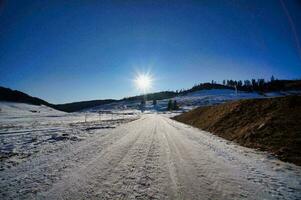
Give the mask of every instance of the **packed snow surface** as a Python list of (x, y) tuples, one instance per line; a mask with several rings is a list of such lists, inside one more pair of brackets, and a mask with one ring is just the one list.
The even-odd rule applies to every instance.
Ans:
[(102, 121), (97, 114), (90, 114), (90, 121), (85, 119), (85, 113), (67, 114), (57, 112), (57, 116), (47, 117), (35, 113), (29, 116), (25, 115), (9, 119), (1, 114), (1, 153), (8, 152), (1, 157), (0, 184), (0, 199), (301, 199), (301, 168), (292, 164), (282, 162), (267, 154), (239, 146), (208, 133), (177, 122), (159, 114), (127, 115), (109, 115)]
[(57, 150), (67, 143), (74, 143), (85, 139), (86, 138), (93, 136), (94, 132), (100, 129), (110, 129), (114, 128), (120, 124), (136, 119), (139, 113), (131, 110), (111, 113), (90, 113), (80, 112), (71, 114), (55, 110), (44, 105), (38, 106), (20, 103), (0, 102), (0, 171), (17, 165), (39, 154), (47, 154), (47, 152)]

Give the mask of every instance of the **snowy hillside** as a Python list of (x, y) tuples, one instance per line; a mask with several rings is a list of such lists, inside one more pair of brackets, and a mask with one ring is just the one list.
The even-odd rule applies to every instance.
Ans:
[(263, 98), (263, 96), (255, 92), (247, 92), (239, 91), (237, 92), (233, 90), (225, 89), (213, 89), (211, 90), (203, 90), (195, 92), (190, 93), (184, 96), (181, 96), (174, 98), (184, 109), (189, 110), (196, 107), (203, 106), (214, 105), (227, 102), (241, 99), (262, 98)]
[[(74, 113), (66, 113), (54, 110), (46, 106), (36, 106), (20, 103), (14, 103), (0, 102), (0, 199), (70, 199), (122, 199), (134, 199), (138, 197), (145, 197), (149, 199), (176, 199), (175, 194), (184, 194), (183, 199), (200, 199), (205, 195), (217, 199), (239, 199), (243, 193), (245, 199), (253, 199), (257, 196), (261, 199), (280, 199), (284, 196), (288, 199), (300, 199), (300, 182), (300, 167), (279, 161), (268, 154), (262, 153), (238, 146), (208, 133), (171, 120), (166, 118), (179, 113), (164, 111), (169, 99), (157, 101), (157, 107), (153, 106), (151, 101), (146, 102), (147, 113), (155, 111), (163, 111), (158, 114), (143, 114), (138, 110), (140, 102), (136, 101), (121, 101)], [(254, 93), (236, 93), (231, 90), (203, 90), (174, 98), (182, 108), (190, 109), (196, 106), (214, 104), (237, 99), (248, 98), (260, 98), (264, 97)], [(175, 187), (170, 180), (175, 180), (174, 184), (182, 187)], [(216, 193), (216, 187), (221, 189)], [(188, 198), (192, 193), (194, 198)]]
[(56, 110), (52, 108), (48, 107), (44, 105), (39, 106), (35, 105), (28, 104), (24, 103), (4, 102), (0, 102), (0, 116), (16, 116), (16, 115), (20, 116), (24, 116), (29, 115), (27, 116), (42, 115), (59, 115), (64, 114), (64, 112)]
[[(22, 103), (0, 102), (0, 157), (4, 162), (1, 163), (0, 168), (12, 165), (22, 158), (34, 154), (47, 146), (51, 149), (58, 148), (57, 144), (63, 144), (69, 141), (76, 141), (89, 136), (91, 132), (99, 131), (97, 130), (114, 128), (123, 123), (139, 118), (141, 114), (139, 107), (141, 101), (135, 101), (123, 100), (120, 101), (83, 110), (81, 112), (65, 113), (43, 105), (39, 106)], [(196, 107), (223, 103), (231, 100), (255, 98), (262, 98), (283, 95), (278, 93), (276, 94), (271, 93), (265, 96), (254, 93), (239, 92), (236, 94), (234, 90), (219, 89), (203, 90), (176, 97), (172, 99), (177, 101), (181, 108), (181, 111), (166, 112), (167, 103), (170, 99), (158, 100), (156, 106), (152, 106), (152, 101), (146, 101), (145, 113), (149, 113), (158, 112), (166, 116), (171, 117)]]
[[(214, 89), (210, 90), (202, 90), (186, 94), (186, 95), (171, 98), (172, 100), (176, 100), (180, 106), (184, 110), (189, 110), (200, 106), (213, 105), (222, 103), (234, 100), (242, 99), (259, 98), (264, 98), (264, 96), (257, 93), (243, 92), (240, 91), (236, 93), (234, 90), (224, 89)], [(137, 101), (131, 101), (124, 100), (116, 102), (109, 104), (103, 105), (85, 110), (88, 111), (111, 110), (139, 110), (140, 101), (136, 100)], [(152, 106), (152, 101), (146, 101), (146, 110), (151, 111), (162, 111), (162, 112), (166, 111), (167, 104), (170, 99), (166, 99), (162, 100), (158, 100), (156, 106)]]
[(0, 102), (0, 171), (4, 169), (18, 164), (39, 153), (47, 153), (59, 148), (67, 143), (80, 141), (92, 135), (99, 130), (104, 129), (110, 129), (114, 128), (120, 124), (136, 119), (139, 115), (132, 115), (120, 113), (116, 113), (104, 114), (79, 112), (75, 113), (67, 113), (59, 111), (43, 105), (39, 106), (22, 103)]

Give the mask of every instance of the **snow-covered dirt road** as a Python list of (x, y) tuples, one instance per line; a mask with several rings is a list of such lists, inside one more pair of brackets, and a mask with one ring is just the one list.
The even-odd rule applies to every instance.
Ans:
[(264, 153), (260, 153), (231, 143), (210, 134), (177, 122), (157, 114), (145, 114), (139, 119), (120, 126), (115, 129), (103, 130), (94, 136), (74, 144), (68, 144), (59, 151), (44, 156), (36, 157), (15, 167), (0, 172), (0, 187), (1, 199), (29, 199), (33, 198), (42, 199), (301, 199), (301, 168), (290, 164), (284, 163)]

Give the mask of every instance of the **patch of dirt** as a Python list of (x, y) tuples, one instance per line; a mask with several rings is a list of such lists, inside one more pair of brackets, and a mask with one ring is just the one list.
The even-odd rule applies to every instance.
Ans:
[(176, 120), (191, 125), (210, 132), (224, 138), (238, 143), (243, 146), (264, 150), (273, 153), (281, 160), (301, 165), (301, 96), (289, 96), (284, 97), (261, 99), (253, 99), (236, 101), (214, 106), (202, 107), (196, 109), (173, 118)]

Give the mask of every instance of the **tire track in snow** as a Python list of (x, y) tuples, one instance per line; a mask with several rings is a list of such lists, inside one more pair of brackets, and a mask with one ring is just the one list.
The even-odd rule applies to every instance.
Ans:
[(57, 183), (50, 191), (42, 195), (49, 200), (49, 196), (52, 199), (70, 199), (79, 198), (83, 199), (88, 198), (94, 193), (95, 189), (102, 187), (106, 187), (108, 185), (102, 184), (107, 178), (111, 174), (113, 174), (115, 170), (129, 152), (135, 145), (141, 136), (138, 132), (134, 131), (129, 132), (125, 130), (125, 135), (115, 141), (109, 141), (107, 147), (103, 150), (97, 154), (87, 163), (80, 167), (75, 169), (69, 173), (63, 181)]
[[(252, 150), (235, 145), (210, 134), (179, 123), (158, 115), (143, 115), (141, 119), (129, 123), (112, 130), (105, 131), (105, 135), (98, 135), (73, 145), (68, 145), (56, 154), (47, 155), (40, 160), (33, 160), (25, 165), (21, 165), (1, 175), (6, 175), (7, 184), (1, 183), (7, 190), (5, 199), (13, 199), (17, 198), (30, 199), (165, 199), (301, 199), (301, 168), (281, 162), (277, 165), (274, 161), (261, 159), (268, 158), (263, 154), (259, 154)], [(42, 177), (43, 173), (51, 173), (53, 179)], [(30, 192), (34, 185), (37, 189), (37, 193)], [(274, 170), (275, 166), (283, 167), (279, 170)], [(19, 178), (22, 182), (17, 182)]]
[[(222, 169), (223, 171), (234, 169), (236, 173), (229, 174), (227, 178), (223, 177), (210, 177), (211, 180), (221, 179), (214, 184), (214, 187), (218, 190), (222, 191), (225, 195), (232, 195), (233, 191), (234, 191), (242, 196), (240, 198), (256, 199), (260, 196), (263, 198), (269, 199), (271, 196), (275, 199), (298, 199), (300, 195), (300, 191), (301, 183), (297, 178), (298, 176), (300, 181), (300, 167), (295, 166), (299, 171), (291, 171), (291, 164), (282, 163), (285, 173), (283, 174), (274, 167), (280, 164), (278, 160), (276, 164), (272, 161), (265, 158), (269, 157), (262, 153), (258, 154), (253, 150), (230, 143), (223, 139), (192, 127), (164, 118), (165, 122), (172, 126), (181, 136), (182, 140), (186, 138), (190, 140), (191, 142), (196, 144), (204, 150), (210, 158), (206, 162), (210, 166), (209, 170), (213, 169), (218, 165), (223, 167), (220, 169), (215, 169), (217, 175)], [(220, 189), (221, 184), (225, 186), (233, 184), (239, 186), (227, 192), (225, 188)], [(195, 156), (195, 160), (196, 160), (205, 156)], [(196, 148), (191, 154), (197, 152)], [(288, 177), (284, 180), (283, 175)], [(289, 170), (285, 170), (286, 167)]]

